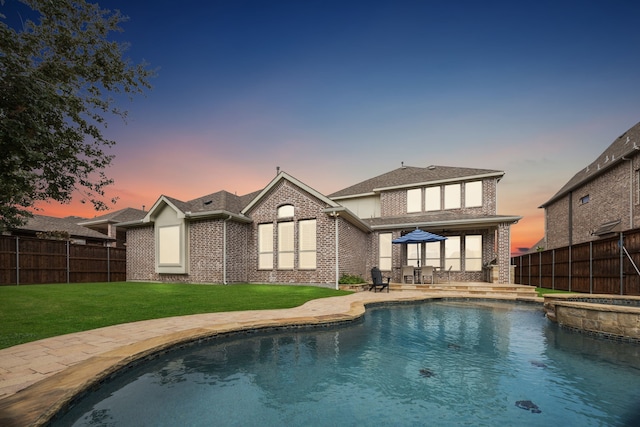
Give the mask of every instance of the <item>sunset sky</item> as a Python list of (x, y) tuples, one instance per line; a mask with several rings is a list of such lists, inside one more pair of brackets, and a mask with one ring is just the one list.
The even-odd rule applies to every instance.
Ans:
[[(636, 1), (527, 1), (304, 1), (265, 0), (156, 1), (102, 0), (103, 8), (118, 9), (130, 17), (120, 38), (131, 43), (128, 54), (133, 61), (147, 60), (159, 72), (148, 95), (122, 104), (129, 112), (128, 124), (112, 117), (105, 135), (117, 141), (114, 164), (106, 171), (116, 181), (107, 195), (120, 197), (114, 208), (151, 206), (162, 193), (184, 201), (223, 189), (240, 195), (263, 188), (275, 175), (277, 166), (325, 195), (404, 165), (425, 167), (432, 164), (502, 170), (506, 173), (498, 188), (498, 214), (524, 216), (512, 229), (512, 250), (531, 247), (544, 235), (543, 209), (539, 209), (570, 177), (597, 157), (613, 140), (640, 120), (640, 3)], [(75, 201), (72, 205), (43, 204), (39, 213), (54, 216), (76, 215), (90, 217), (101, 214)], [(13, 0), (8, 0), (0, 10), (10, 16)]]

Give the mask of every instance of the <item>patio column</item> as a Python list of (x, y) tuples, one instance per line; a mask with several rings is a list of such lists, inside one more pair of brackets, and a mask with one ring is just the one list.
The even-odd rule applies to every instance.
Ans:
[(510, 271), (510, 223), (500, 223), (498, 226), (497, 246), (498, 270), (498, 284), (508, 284), (511, 282)]

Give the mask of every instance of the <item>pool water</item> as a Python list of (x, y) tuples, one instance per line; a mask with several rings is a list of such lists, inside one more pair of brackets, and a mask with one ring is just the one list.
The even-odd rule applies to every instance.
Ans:
[(443, 301), (367, 310), (364, 320), (338, 327), (250, 334), (215, 340), (172, 351), (127, 371), (86, 397), (53, 424), (57, 426), (341, 426), (385, 425), (404, 426), (474, 426), (519, 425), (602, 426), (633, 425), (630, 413), (640, 406), (640, 345), (609, 341), (561, 329), (546, 319), (539, 306), (494, 302)]

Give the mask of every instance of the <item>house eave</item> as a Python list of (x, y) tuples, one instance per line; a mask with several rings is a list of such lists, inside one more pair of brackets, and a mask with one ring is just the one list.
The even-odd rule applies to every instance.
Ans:
[(252, 221), (251, 219), (243, 215), (237, 214), (224, 210), (213, 210), (215, 211), (191, 212), (185, 212), (185, 219), (215, 219), (217, 218), (232, 219), (238, 222), (251, 223)]
[[(212, 210), (214, 211), (192, 212), (189, 211), (184, 213), (184, 218), (188, 220), (191, 219), (195, 220), (206, 219), (228, 219), (244, 223), (251, 223), (253, 220), (243, 215), (236, 214), (225, 210)], [(129, 228), (144, 226), (152, 224), (154, 221), (151, 219), (146, 222), (144, 218), (139, 220), (118, 223), (118, 227)]]
[(546, 202), (539, 206), (538, 208), (543, 209), (561, 199), (577, 189), (581, 187), (607, 172), (612, 168), (618, 166), (620, 162), (632, 160), (625, 156), (635, 155), (640, 150), (640, 146), (639, 148), (634, 147), (625, 152), (623, 155), (610, 162), (610, 163), (595, 170), (592, 175), (578, 181), (573, 185), (559, 192)]
[(485, 227), (490, 226), (497, 226), (505, 223), (514, 224), (523, 218), (520, 216), (506, 216), (497, 218), (493, 217), (489, 218), (459, 219), (436, 221), (423, 221), (392, 224), (382, 224), (371, 226), (374, 231), (387, 230), (398, 230), (420, 228), (440, 228), (463, 229), (467, 229), (479, 226)]
[(349, 195), (341, 196), (331, 197), (332, 200), (340, 200), (357, 198), (366, 197), (377, 196), (375, 195), (379, 194), (373, 191), (371, 192), (364, 193)]
[(373, 231), (372, 227), (371, 227), (354, 214), (348, 209), (342, 206), (337, 206), (324, 209), (323, 212), (332, 217), (342, 217), (362, 231), (370, 233), (369, 232)]

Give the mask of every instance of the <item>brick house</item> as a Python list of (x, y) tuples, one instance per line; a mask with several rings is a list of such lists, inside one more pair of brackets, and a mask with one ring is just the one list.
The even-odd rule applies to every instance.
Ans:
[(126, 208), (111, 212), (89, 219), (84, 219), (76, 224), (101, 233), (114, 239), (109, 246), (125, 248), (126, 244), (126, 229), (118, 229), (118, 224), (122, 222), (128, 222), (137, 220), (143, 218), (147, 213), (143, 210), (132, 208)]
[[(369, 280), (369, 270), (376, 265), (395, 282), (400, 282), (400, 266), (407, 264), (433, 265), (442, 269), (451, 269), (451, 281), (483, 281), (487, 279), (487, 264), (496, 264), (498, 283), (510, 283), (510, 227), (521, 217), (497, 215), (497, 184), (505, 172), (491, 170), (435, 166), (424, 167), (402, 167), (328, 195), (324, 195), (284, 172), (279, 171), (275, 178), (262, 190), (243, 196), (221, 191), (186, 202), (162, 195), (142, 219), (118, 224), (127, 230), (127, 280), (205, 283), (230, 283), (243, 282), (336, 285), (343, 274), (359, 275)], [(445, 242), (408, 245), (392, 245), (392, 240), (417, 228), (446, 236)]]
[(109, 236), (78, 224), (84, 218), (74, 217), (67, 217), (61, 218), (35, 214), (29, 218), (25, 224), (5, 231), (1, 234), (23, 237), (36, 237), (44, 239), (68, 240), (75, 244), (83, 245), (102, 246), (110, 246), (115, 242), (115, 238)]
[(617, 233), (636, 228), (640, 222), (640, 122), (621, 135), (599, 156), (590, 164), (578, 172), (549, 200), (541, 206), (545, 211), (545, 238), (539, 245), (547, 249), (552, 249), (591, 241)]

